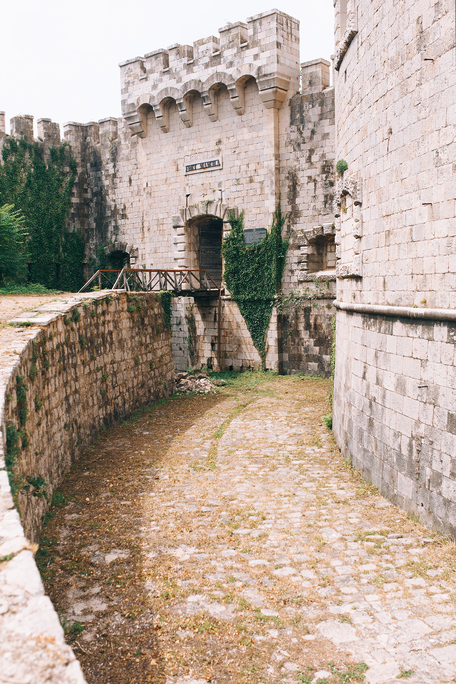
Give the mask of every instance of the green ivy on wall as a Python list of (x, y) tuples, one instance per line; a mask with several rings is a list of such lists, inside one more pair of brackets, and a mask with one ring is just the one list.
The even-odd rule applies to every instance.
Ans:
[(27, 230), (24, 226), (24, 221), (20, 212), (15, 211), (12, 205), (6, 204), (0, 207), (0, 286), (6, 286), (10, 282), (21, 282), (25, 281), (27, 274), (27, 243), (29, 235)]
[(224, 241), (222, 247), (222, 254), (225, 261), (224, 280), (233, 300), (236, 302), (249, 330), (253, 343), (260, 356), (263, 370), (265, 366), (267, 350), (267, 335), (276, 295), (280, 289), (288, 244), (288, 240), (282, 239), (282, 229), (286, 220), (279, 203), (273, 217), (272, 227), (260, 243), (249, 246), (244, 245), (243, 211), (237, 219), (231, 213), (229, 220), (231, 231)]
[(2, 149), (2, 163), (0, 167), (0, 206), (7, 204), (14, 205), (15, 210), (20, 212), (29, 234), (27, 245), (29, 261), (28, 281), (42, 284), (49, 288), (57, 288), (76, 292), (83, 285), (82, 266), (84, 260), (85, 246), (83, 237), (75, 232), (69, 232), (66, 228), (66, 220), (70, 211), (72, 190), (77, 174), (76, 162), (71, 155), (69, 145), (65, 143), (49, 150), (48, 159), (44, 155), (42, 147), (37, 143), (11, 137), (6, 139)]
[(172, 303), (173, 293), (168, 291), (161, 291), (158, 295), (163, 311), (166, 326), (168, 330), (171, 330)]

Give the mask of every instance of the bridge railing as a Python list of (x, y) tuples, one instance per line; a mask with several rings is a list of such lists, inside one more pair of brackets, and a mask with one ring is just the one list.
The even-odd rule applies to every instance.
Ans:
[(216, 282), (207, 271), (200, 269), (134, 269), (125, 267), (121, 269), (100, 269), (93, 275), (81, 289), (80, 293), (86, 290), (96, 281), (98, 289), (120, 289), (128, 291), (172, 291), (176, 293), (195, 292), (221, 292), (221, 283)]

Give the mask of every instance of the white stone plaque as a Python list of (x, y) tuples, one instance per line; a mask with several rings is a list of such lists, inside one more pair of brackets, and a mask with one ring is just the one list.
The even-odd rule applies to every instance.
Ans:
[(185, 165), (185, 175), (189, 175), (206, 171), (211, 171), (222, 168), (222, 161), (221, 157), (212, 157), (202, 160), (186, 160)]

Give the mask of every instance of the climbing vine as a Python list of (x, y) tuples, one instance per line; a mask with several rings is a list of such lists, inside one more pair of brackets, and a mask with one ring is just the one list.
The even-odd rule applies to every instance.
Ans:
[(76, 162), (71, 155), (69, 146), (65, 144), (49, 149), (49, 154), (45, 155), (42, 146), (35, 142), (10, 137), (6, 139), (2, 149), (2, 163), (0, 167), (0, 207), (7, 204), (14, 206), (15, 211), (20, 212), (29, 235), (27, 246), (29, 265), (28, 279), (32, 282), (39, 283), (49, 288), (57, 288), (73, 291), (78, 290), (82, 285), (82, 265), (84, 260), (85, 246), (83, 237), (75, 232), (69, 232), (66, 228), (66, 220), (70, 212), (72, 190), (77, 174)]
[(222, 252), (225, 262), (224, 279), (232, 298), (236, 302), (249, 330), (253, 343), (260, 356), (263, 370), (265, 366), (267, 350), (267, 333), (277, 292), (280, 290), (288, 243), (282, 236), (282, 229), (286, 220), (279, 203), (273, 217), (272, 227), (260, 243), (249, 246), (244, 245), (243, 211), (237, 219), (232, 213), (229, 218), (231, 231), (222, 244)]
[(168, 330), (171, 330), (172, 303), (173, 293), (168, 291), (161, 291), (159, 294), (159, 298), (163, 311), (166, 326)]
[(19, 212), (15, 211), (12, 205), (5, 204), (4, 206), (0, 206), (0, 285), (6, 285), (11, 281), (19, 282), (25, 280), (27, 271), (27, 246), (28, 232), (24, 226), (23, 218)]

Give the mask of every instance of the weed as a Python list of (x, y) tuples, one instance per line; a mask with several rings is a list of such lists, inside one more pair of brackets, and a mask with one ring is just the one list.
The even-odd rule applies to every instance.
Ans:
[(407, 561), (406, 567), (412, 571), (415, 576), (427, 577), (427, 571), (433, 567), (431, 565), (423, 561)]
[(414, 670), (413, 669), (405, 670), (401, 667), (400, 670), (400, 674), (395, 677), (398, 679), (406, 679), (410, 677), (414, 674)]
[(28, 417), (27, 402), (26, 395), (27, 387), (24, 383), (24, 376), (19, 376), (19, 374), (16, 378), (16, 391), (17, 403), (19, 411), (19, 420), (21, 425), (24, 426), (26, 422)]
[(216, 444), (212, 444), (209, 450), (206, 460), (206, 466), (211, 469), (214, 470), (217, 466), (217, 446)]
[(0, 557), (0, 563), (5, 562), (7, 562), (13, 559), (14, 557), (14, 553), (11, 553), (2, 557)]
[(29, 283), (25, 285), (10, 285), (6, 287), (0, 288), (0, 295), (15, 294), (59, 294), (63, 292), (60, 290), (49, 289), (44, 286), (40, 284)]
[(22, 489), (26, 491), (30, 491), (30, 487), (32, 487), (31, 492), (33, 496), (38, 498), (43, 497), (48, 501), (48, 497), (45, 491), (47, 487), (45, 480), (40, 476), (36, 478), (31, 476), (27, 476), (26, 478), (28, 485), (25, 485)]
[(226, 427), (225, 423), (223, 423), (213, 434), (213, 438), (216, 439), (220, 439), (223, 435), (225, 431)]
[(332, 419), (333, 421), (332, 413), (329, 414), (321, 417), (323, 422), (329, 430), (332, 430)]
[(71, 624), (66, 624), (64, 627), (65, 634), (68, 639), (72, 640), (79, 636), (84, 630), (84, 625), (77, 621), (76, 621)]
[(81, 315), (77, 308), (73, 308), (71, 316), (71, 321), (75, 323), (77, 323), (80, 321)]
[(67, 500), (64, 494), (56, 490), (53, 493), (52, 498), (51, 505), (55, 507), (62, 507), (66, 505), (67, 501)]
[(332, 661), (328, 664), (331, 671), (332, 675), (337, 677), (338, 681), (342, 684), (347, 684), (350, 682), (365, 682), (364, 672), (368, 671), (368, 666), (362, 661), (354, 665), (345, 666), (345, 671), (336, 670), (334, 663)]
[[(30, 327), (32, 327), (37, 324), (31, 321), (23, 321), (20, 323), (14, 322), (10, 322), (6, 324), (9, 327), (25, 328)], [(0, 289), (0, 293), (1, 295), (1, 291)]]
[(343, 159), (339, 159), (336, 165), (336, 170), (339, 175), (343, 175), (343, 174), (348, 168), (348, 163)]
[(301, 672), (298, 672), (298, 682), (304, 684), (311, 684), (313, 679), (313, 677), (305, 674)]

